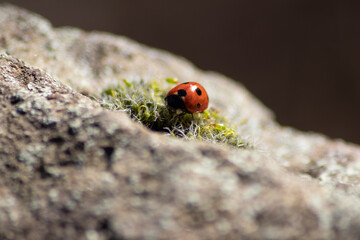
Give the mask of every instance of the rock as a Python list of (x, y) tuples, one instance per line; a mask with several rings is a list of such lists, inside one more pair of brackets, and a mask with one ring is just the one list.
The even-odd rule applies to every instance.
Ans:
[[(0, 239), (269, 239), (360, 239), (359, 179), (360, 147), (339, 140), (335, 141), (317, 134), (304, 133), (278, 125), (270, 112), (242, 86), (219, 74), (201, 71), (185, 60), (166, 52), (149, 48), (126, 38), (105, 33), (89, 33), (73, 28), (54, 28), (41, 17), (10, 5), (0, 4), (0, 52), (0, 184)], [(83, 94), (93, 95), (125, 78), (131, 81), (157, 79), (175, 76), (183, 81), (195, 80), (206, 86), (213, 105), (221, 109), (234, 123), (247, 121), (239, 126), (239, 133), (259, 142), (253, 150), (237, 150), (229, 147), (201, 142), (188, 142), (153, 132), (134, 122), (125, 113), (106, 110)]]

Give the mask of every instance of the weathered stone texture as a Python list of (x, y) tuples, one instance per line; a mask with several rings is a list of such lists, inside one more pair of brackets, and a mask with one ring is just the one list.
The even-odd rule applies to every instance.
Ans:
[[(359, 175), (360, 147), (340, 141), (334, 141), (320, 135), (303, 133), (279, 126), (273, 119), (272, 114), (240, 85), (218, 74), (200, 71), (185, 60), (165, 52), (148, 48), (125, 38), (104, 33), (88, 33), (72, 28), (54, 28), (43, 18), (13, 6), (1, 4), (0, 9), (0, 75), (0, 239), (241, 239), (360, 239)], [(183, 81), (196, 80), (206, 86), (214, 107), (220, 108), (234, 123), (248, 120), (238, 128), (240, 133), (259, 143), (254, 150), (236, 150), (226, 146), (195, 142), (186, 142), (153, 132), (132, 121), (125, 113), (105, 110), (81, 93), (97, 95), (101, 89), (125, 78), (131, 81), (155, 79), (175, 76)]]

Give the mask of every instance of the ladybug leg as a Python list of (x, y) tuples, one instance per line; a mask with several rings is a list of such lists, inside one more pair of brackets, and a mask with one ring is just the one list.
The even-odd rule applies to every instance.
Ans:
[(174, 122), (172, 121), (177, 120), (177, 116), (175, 115), (173, 115), (170, 121), (170, 122)]
[(176, 126), (177, 126), (177, 124), (179, 120), (179, 116), (175, 116), (175, 121), (173, 125)]
[(194, 117), (193, 113), (191, 113), (192, 117), (193, 122), (194, 121)]

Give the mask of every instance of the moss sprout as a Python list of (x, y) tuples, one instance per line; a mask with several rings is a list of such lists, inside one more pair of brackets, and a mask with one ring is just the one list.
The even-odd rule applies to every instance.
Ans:
[[(117, 86), (106, 89), (101, 93), (101, 99), (97, 99), (103, 107), (113, 110), (125, 111), (135, 120), (155, 131), (165, 132), (173, 136), (181, 137), (187, 140), (200, 140), (204, 141), (225, 143), (240, 148), (248, 148), (252, 146), (249, 143), (243, 140), (237, 133), (234, 126), (229, 127), (230, 123), (226, 118), (222, 117), (220, 112), (214, 109), (210, 109), (206, 110), (202, 113), (193, 114), (175, 115), (169, 112), (165, 105), (164, 98), (167, 92), (170, 88), (172, 84), (176, 84), (177, 80), (173, 78), (169, 78), (164, 80), (146, 82), (142, 81), (138, 82), (129, 82), (125, 80)], [(169, 89), (164, 88), (167, 84)]]

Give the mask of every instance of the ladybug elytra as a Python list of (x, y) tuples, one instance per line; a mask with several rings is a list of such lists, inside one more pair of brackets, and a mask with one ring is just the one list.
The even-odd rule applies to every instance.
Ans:
[(170, 111), (176, 114), (191, 113), (200, 113), (207, 109), (209, 101), (209, 98), (205, 88), (198, 83), (194, 82), (186, 82), (181, 84), (180, 84), (173, 88), (169, 91), (165, 98), (165, 102), (167, 106)]

